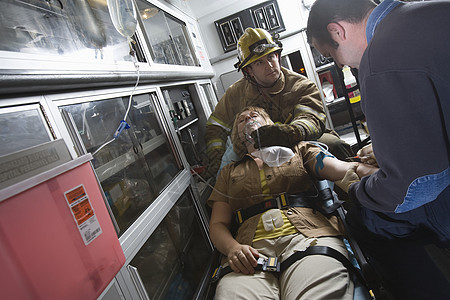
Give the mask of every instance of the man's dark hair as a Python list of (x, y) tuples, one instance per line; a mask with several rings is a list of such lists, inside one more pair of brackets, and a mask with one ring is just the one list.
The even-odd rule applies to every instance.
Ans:
[(377, 5), (371, 0), (318, 0), (312, 5), (307, 24), (307, 37), (308, 43), (312, 44), (312, 38), (316, 39), (319, 43), (331, 45), (336, 48), (337, 46), (335, 41), (331, 37), (327, 29), (328, 24), (341, 21), (345, 21), (353, 23), (358, 23), (362, 21), (370, 10)]

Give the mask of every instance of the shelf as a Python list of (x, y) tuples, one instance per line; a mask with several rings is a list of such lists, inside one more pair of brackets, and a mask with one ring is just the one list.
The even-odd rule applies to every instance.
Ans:
[(178, 130), (183, 130), (185, 128), (198, 121), (198, 118), (196, 118), (191, 121), (179, 127)]
[(161, 134), (144, 143), (143, 146), (143, 148), (144, 156), (156, 149), (165, 143), (165, 139), (163, 135)]
[(330, 106), (336, 105), (342, 103), (344, 100), (345, 102), (345, 97), (342, 97), (338, 98), (333, 99), (335, 100), (330, 101), (326, 101), (327, 107)]
[(331, 68), (335, 65), (334, 62), (332, 62), (318, 67), (316, 68), (316, 72), (319, 73), (323, 71), (325, 71)]
[[(335, 129), (338, 133), (341, 139), (345, 141), (348, 144), (352, 146), (353, 146), (359, 143), (358, 142), (353, 128), (351, 123), (348, 123), (348, 124), (341, 126), (336, 127)], [(361, 139), (362, 140), (366, 139), (369, 136), (366, 131), (362, 128), (360, 128), (361, 126), (358, 121), (358, 132)]]
[[(115, 174), (124, 169), (136, 161), (136, 157), (133, 151), (130, 148), (130, 151), (106, 163), (95, 169), (95, 171), (101, 183), (102, 182)], [(154, 138), (143, 144), (144, 155), (149, 153), (158, 147), (164, 144), (165, 140), (162, 134)]]

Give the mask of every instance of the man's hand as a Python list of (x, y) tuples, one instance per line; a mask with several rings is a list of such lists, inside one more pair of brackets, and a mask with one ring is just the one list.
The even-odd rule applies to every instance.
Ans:
[(356, 171), (356, 172), (360, 178), (370, 175), (378, 171), (379, 169), (379, 168), (369, 164), (364, 163), (360, 163), (357, 168)]
[(257, 265), (257, 258), (259, 258), (259, 254), (257, 250), (250, 246), (240, 244), (239, 246), (231, 250), (228, 254), (228, 262), (233, 271), (238, 273), (249, 274), (254, 274), (255, 270), (254, 269)]
[(263, 126), (252, 132), (251, 136), (255, 142), (254, 144), (255, 148), (267, 147), (272, 146), (277, 146), (292, 147), (297, 144), (304, 139), (305, 133), (304, 129), (300, 125), (280, 124), (273, 125), (269, 125)]
[(378, 165), (372, 149), (372, 144), (369, 144), (360, 149), (357, 153), (362, 163), (368, 164), (373, 166), (378, 167)]
[(360, 181), (360, 178), (356, 172), (356, 171), (358, 167), (358, 163), (353, 163), (350, 167), (346, 172), (344, 176), (341, 180), (335, 182), (336, 185), (347, 193), (351, 184)]

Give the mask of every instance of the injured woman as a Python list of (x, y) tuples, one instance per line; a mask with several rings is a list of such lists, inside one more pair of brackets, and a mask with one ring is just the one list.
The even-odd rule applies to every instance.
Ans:
[[(338, 259), (325, 255), (309, 255), (297, 260), (279, 272), (260, 271), (261, 260), (272, 263), (274, 258), (283, 265), (284, 261), (295, 253), (316, 246), (325, 246), (336, 250), (347, 258), (348, 254), (343, 240), (344, 230), (337, 217), (332, 213), (324, 212), (312, 200), (318, 193), (315, 182), (326, 179), (334, 182), (346, 192), (351, 183), (358, 181), (362, 177), (375, 172), (377, 168), (360, 163), (340, 161), (332, 156), (329, 152), (316, 142), (301, 142), (291, 149), (283, 147), (255, 148), (258, 143), (252, 139), (251, 133), (262, 126), (274, 124), (267, 113), (260, 107), (246, 107), (236, 116), (231, 137), (234, 149), (241, 159), (226, 166), (220, 172), (208, 202), (212, 209), (210, 224), (210, 237), (217, 250), (224, 255), (222, 266), (230, 271), (219, 280), (214, 299), (353, 299), (353, 284), (348, 270)], [(233, 223), (238, 224), (236, 230), (231, 228)], [(277, 269), (276, 264), (267, 269)]]

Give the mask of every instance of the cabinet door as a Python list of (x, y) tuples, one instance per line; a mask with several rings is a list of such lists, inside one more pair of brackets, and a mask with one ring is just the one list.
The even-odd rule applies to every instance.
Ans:
[(212, 249), (195, 207), (193, 197), (188, 189), (172, 208), (150, 237), (143, 245), (127, 267), (129, 274), (142, 297), (149, 299), (193, 299), (195, 294), (201, 293), (204, 288), (201, 284), (207, 275), (211, 264)]
[[(161, 127), (160, 117), (155, 114), (154, 105), (150, 94), (136, 95), (132, 104), (128, 108), (129, 97), (120, 97), (61, 106), (64, 115), (70, 116), (71, 122), (67, 122), (75, 133), (71, 136), (78, 136), (85, 151), (93, 153), (94, 158), (92, 162), (119, 229), (120, 235), (146, 210), (170, 181), (182, 169), (175, 159), (175, 155), (168, 144), (168, 139)], [(126, 115), (128, 110), (127, 124), (132, 128), (125, 129), (118, 134), (119, 125)]]
[(207, 117), (213, 112), (215, 107), (217, 103), (217, 99), (211, 84), (209, 83), (205, 83), (207, 84), (201, 84), (201, 86), (205, 94), (208, 106), (210, 110)]
[(5, 155), (47, 142), (52, 140), (49, 128), (45, 120), (39, 105), (33, 105), (19, 106), (11, 108), (2, 108), (0, 111), (0, 156)]
[(143, 31), (148, 41), (150, 51), (153, 62), (159, 64), (179, 65), (188, 66), (199, 66), (197, 58), (193, 49), (192, 43), (187, 32), (186, 24), (180, 20), (144, 0), (137, 0), (136, 2), (143, 25)]
[[(143, 152), (145, 160), (150, 172), (149, 178), (154, 187), (155, 191), (159, 194), (162, 190), (182, 169), (182, 163), (173, 152), (175, 151), (169, 142), (166, 134), (165, 127), (158, 115), (156, 108), (157, 96), (153, 93), (138, 95), (133, 96), (133, 102), (128, 116), (140, 148)], [(128, 97), (123, 98), (124, 103), (130, 101)]]

